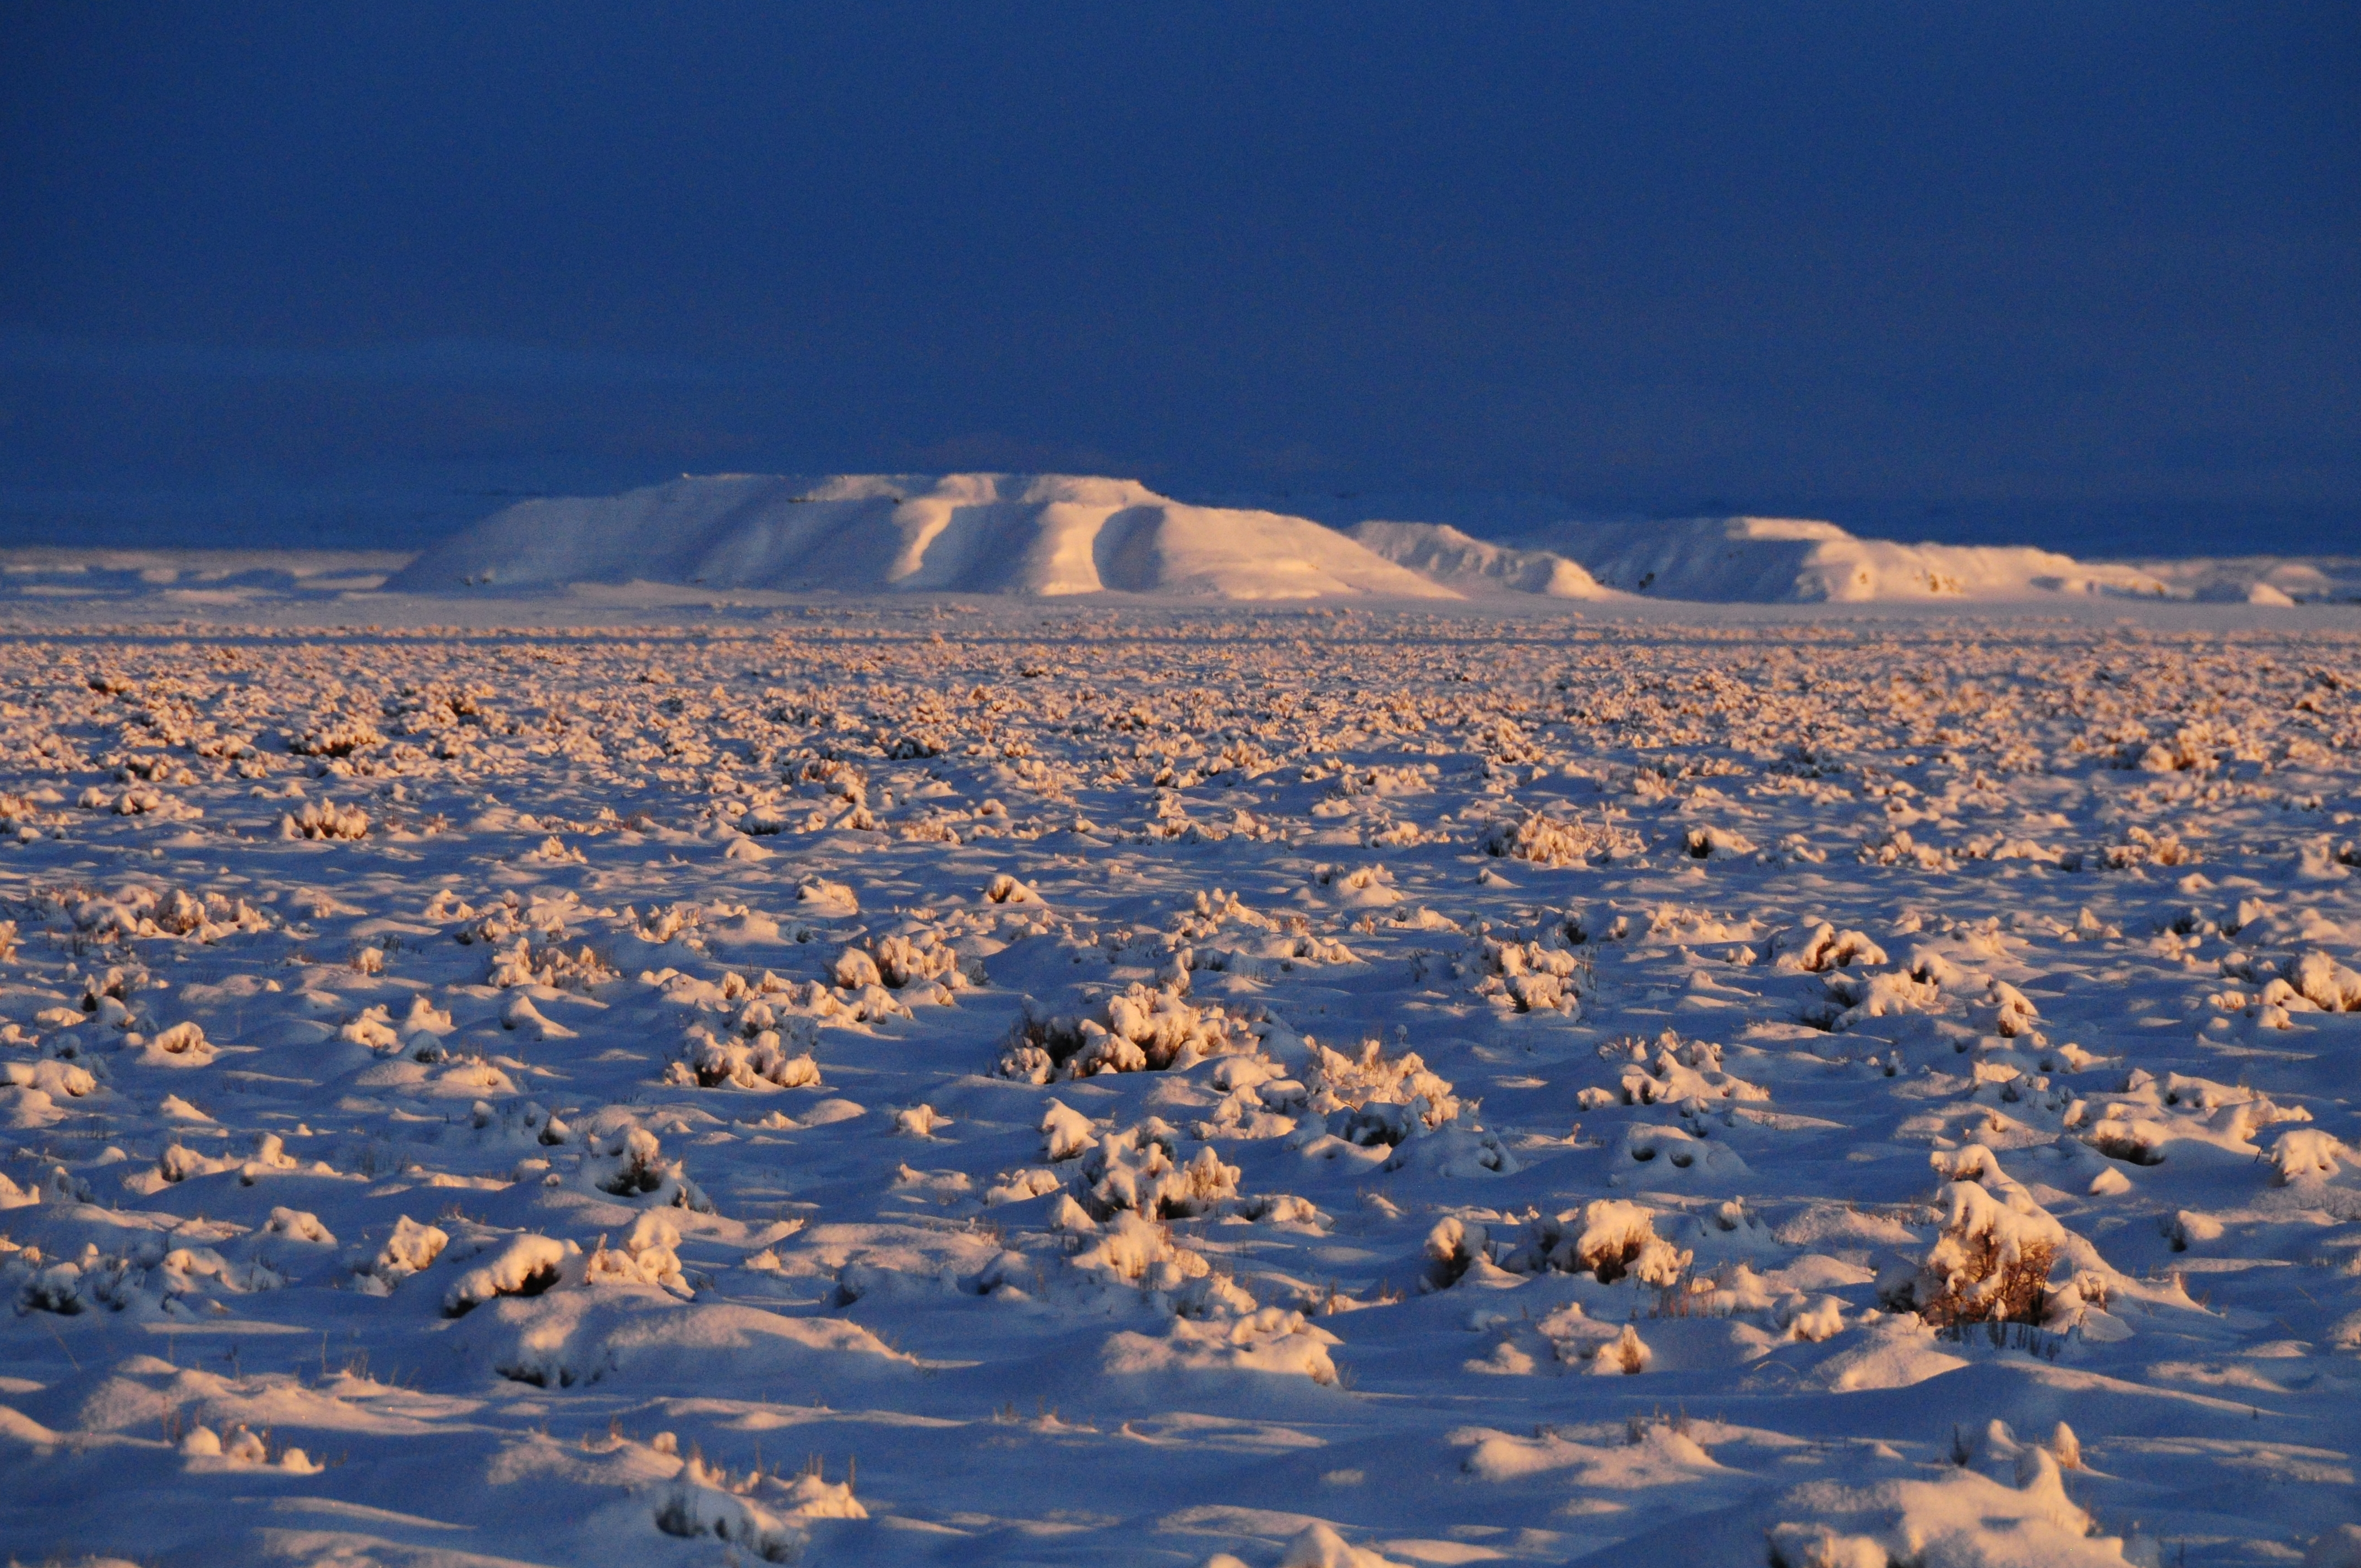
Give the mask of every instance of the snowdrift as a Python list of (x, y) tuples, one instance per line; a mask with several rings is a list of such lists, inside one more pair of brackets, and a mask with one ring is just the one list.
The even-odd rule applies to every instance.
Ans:
[(1053, 597), (1104, 591), (1242, 600), (1357, 596), (1452, 598), (1452, 591), (1311, 521), (1268, 512), (1191, 507), (1158, 495), (1134, 481), (1086, 477), (961, 474), (940, 477), (858, 476), (813, 480), (774, 476), (693, 477), (611, 498), (533, 499), (510, 508), (425, 553), (386, 583), (390, 591), (445, 594), (473, 586), (522, 591), (577, 583), (662, 582), (726, 588), (862, 593), (906, 591)]

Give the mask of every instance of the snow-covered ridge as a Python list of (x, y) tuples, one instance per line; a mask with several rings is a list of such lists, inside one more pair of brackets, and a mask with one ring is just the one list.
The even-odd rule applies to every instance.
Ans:
[(1957, 546), (1860, 538), (1826, 521), (1749, 517), (1604, 521), (1558, 520), (1539, 501), (1488, 515), (1483, 536), (1418, 520), (1322, 522), (1276, 510), (1185, 504), (1124, 478), (955, 473), (948, 476), (696, 476), (610, 497), (543, 498), (510, 507), (414, 557), (393, 552), (0, 548), (0, 606), (43, 614), (107, 602), (204, 615), (323, 602), (401, 613), (390, 595), (433, 615), (429, 601), (585, 600), (625, 609), (807, 592), (1056, 598), (1109, 593), (1178, 603), (1362, 600), (1460, 601), (1501, 608), (1575, 601), (1630, 611), (1653, 604), (1860, 605), (1925, 608), (2188, 601), (2267, 606), (2361, 600), (2361, 558), (2261, 556), (2090, 564), (2042, 548)]
[(516, 504), (428, 551), (386, 582), (394, 593), (546, 592), (574, 585), (666, 584), (721, 590), (917, 592), (1056, 597), (1113, 592), (1164, 598), (1257, 601), (1338, 598), (1602, 600), (1627, 597), (1739, 604), (2034, 602), (2086, 595), (2284, 601), (2339, 597), (2333, 574), (2270, 560), (2152, 565), (2088, 564), (2040, 548), (1958, 546), (1858, 538), (1829, 521), (1756, 517), (1540, 523), (1511, 543), (1488, 542), (1447, 526), (1410, 521), (1366, 521), (1346, 532), (1276, 511), (1187, 505), (1126, 478), (1059, 475), (951, 474), (808, 477), (696, 476), (607, 498), (548, 498)]
[(1539, 550), (1524, 550), (1487, 543), (1450, 526), (1371, 520), (1352, 529), (1351, 536), (1369, 550), (1455, 590), (1473, 596), (1494, 594), (1528, 594), (1554, 598), (1591, 599), (1613, 597), (1583, 565), (1559, 554)]
[(816, 480), (771, 476), (688, 477), (611, 498), (536, 499), (515, 505), (424, 554), (387, 583), (391, 591), (446, 593), (485, 584), (502, 590), (640, 581), (780, 590), (911, 591), (1055, 597), (1106, 591), (1241, 600), (1359, 596), (1451, 598), (1451, 591), (1313, 521), (1268, 512), (1192, 507), (1155, 494), (1135, 481), (1089, 477), (961, 474), (945, 476), (851, 476)]
[(1363, 522), (1352, 533), (1370, 549), (1454, 585), (1538, 593), (1556, 598), (1600, 598), (1624, 592), (1655, 598), (1741, 603), (1915, 602), (2039, 599), (2067, 593), (2176, 597), (2156, 573), (2126, 565), (2085, 564), (2057, 553), (2024, 546), (1972, 547), (1861, 539), (1830, 522), (1812, 520), (1737, 517), (1609, 522), (1560, 522), (1521, 539), (1522, 548), (1484, 544), (1446, 527), (1389, 521)]

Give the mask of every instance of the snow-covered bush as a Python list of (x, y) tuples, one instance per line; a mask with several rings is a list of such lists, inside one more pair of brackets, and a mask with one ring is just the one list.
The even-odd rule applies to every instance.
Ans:
[(981, 896), (984, 903), (994, 905), (1040, 905), (1044, 902), (1038, 893), (1029, 885), (1005, 872), (994, 874), (983, 890)]
[[(301, 1162), (285, 1153), (282, 1137), (275, 1134), (256, 1135), (252, 1155), (226, 1154), (219, 1157), (206, 1156), (176, 1142), (168, 1143), (158, 1157), (156, 1175), (161, 1184), (178, 1183), (195, 1177), (236, 1172), (244, 1185), (250, 1186), (269, 1172), (297, 1169)], [(314, 1167), (324, 1173), (325, 1166)]]
[(1640, 847), (1637, 838), (1627, 829), (1561, 819), (1535, 811), (1513, 822), (1497, 822), (1485, 830), (1479, 845), (1485, 854), (1497, 858), (1510, 858), (1554, 869), (1586, 865), (1635, 856)]
[(676, 1252), (681, 1238), (677, 1227), (659, 1211), (639, 1214), (616, 1248), (608, 1247), (604, 1236), (579, 1260), (580, 1283), (587, 1285), (641, 1285), (660, 1288), (684, 1298), (692, 1294)]
[(185, 889), (129, 883), (106, 896), (78, 901), (70, 909), (75, 929), (94, 935), (111, 934), (133, 939), (179, 936), (209, 944), (235, 935), (270, 929), (271, 919), (243, 898), (214, 892), (198, 895)]
[(0, 1062), (0, 1086), (28, 1090), (41, 1096), (78, 1099), (95, 1092), (99, 1082), (90, 1071), (71, 1062), (53, 1059)]
[(1534, 941), (1500, 940), (1487, 934), (1477, 938), (1467, 965), (1478, 975), (1473, 990), (1501, 1010), (1520, 1014), (1542, 1011), (1578, 1016), (1581, 991), (1589, 968), (1583, 958), (1563, 947)]
[(1210, 1146), (1202, 1146), (1185, 1161), (1180, 1157), (1180, 1135), (1170, 1124), (1154, 1118), (1105, 1135), (1081, 1155), (1079, 1179), (1086, 1203), (1097, 1219), (1127, 1210), (1156, 1218), (1199, 1215), (1212, 1212), (1223, 1201), (1237, 1197), (1238, 1167), (1224, 1164)]
[(1001, 1172), (985, 1190), (984, 1201), (988, 1207), (1025, 1201), (1060, 1191), (1065, 1184), (1064, 1179), (1056, 1170), (1041, 1167), (1031, 1167)]
[(1856, 930), (1839, 931), (1830, 922), (1820, 921), (1809, 926), (1778, 933), (1772, 944), (1775, 968), (1784, 972), (1824, 972), (1833, 968), (1883, 966), (1887, 961), (1886, 952), (1862, 932)]
[(1619, 1200), (1594, 1200), (1579, 1209), (1534, 1221), (1530, 1234), (1503, 1263), (1513, 1271), (1538, 1272), (1543, 1267), (1567, 1273), (1589, 1273), (1604, 1285), (1627, 1277), (1647, 1286), (1671, 1287), (1689, 1266), (1692, 1253), (1676, 1248), (1655, 1234), (1653, 1212), (1636, 1203)]
[[(1724, 1071), (1722, 1047), (1711, 1041), (1684, 1038), (1676, 1031), (1666, 1030), (1652, 1043), (1631, 1038), (1600, 1048), (1601, 1056), (1623, 1056), (1633, 1063), (1623, 1070), (1614, 1097), (1625, 1105), (1682, 1104), (1693, 1100), (1768, 1101), (1769, 1091)], [(1595, 1103), (1613, 1102), (1604, 1097)], [(1648, 1058), (1653, 1044), (1653, 1060)]]
[(290, 737), (286, 747), (291, 755), (344, 759), (357, 752), (383, 743), (384, 738), (368, 716), (332, 714), (317, 719), (302, 731)]
[(2361, 1012), (2361, 974), (2341, 964), (2324, 953), (2315, 950), (2307, 952), (2295, 961), (2290, 979), (2294, 990), (2306, 1001), (2324, 1012)]
[(657, 1530), (669, 1536), (690, 1539), (711, 1537), (730, 1547), (764, 1563), (794, 1563), (801, 1560), (811, 1537), (803, 1521), (825, 1519), (861, 1519), (870, 1515), (854, 1496), (851, 1483), (829, 1483), (813, 1468), (789, 1478), (756, 1470), (738, 1477), (691, 1454), (682, 1464), (677, 1477), (663, 1491), (653, 1518)]
[(1938, 1195), (1939, 1234), (1913, 1277), (1881, 1289), (1890, 1301), (1913, 1307), (1924, 1321), (1939, 1328), (1965, 1322), (2039, 1322), (2043, 1317), (2051, 1269), (2067, 1245), (2066, 1231), (2017, 1184), (2005, 1178), (1987, 1149), (1971, 1145), (1957, 1157), (1934, 1157), (1955, 1176)]
[(1194, 1006), (1173, 990), (1136, 984), (1105, 999), (1093, 1014), (1081, 1016), (1050, 1014), (1027, 997), (1024, 1012), (1011, 1030), (996, 1069), (1000, 1076), (1037, 1083), (1091, 1077), (1101, 1073), (1169, 1069), (1190, 1066), (1209, 1057), (1256, 1051), (1260, 1043), (1243, 1022), (1216, 1005)]
[(217, 1049), (206, 1037), (201, 1026), (192, 1021), (182, 1021), (146, 1037), (142, 1055), (148, 1059), (179, 1065), (201, 1066), (210, 1064), (217, 1056)]
[(1053, 1098), (1046, 1106), (1039, 1128), (1043, 1140), (1043, 1157), (1054, 1163), (1077, 1157), (1096, 1146), (1097, 1141), (1090, 1119)]
[(1689, 828), (1685, 836), (1684, 850), (1688, 858), (1698, 860), (1736, 858), (1755, 855), (1757, 845), (1739, 833), (1715, 826), (1701, 826)]
[(561, 1266), (581, 1250), (573, 1244), (543, 1235), (522, 1234), (495, 1245), (478, 1264), (463, 1272), (445, 1290), (443, 1299), (445, 1316), (458, 1317), (500, 1296), (537, 1296), (559, 1282)]
[(2339, 1155), (2350, 1155), (2345, 1145), (2323, 1130), (2301, 1128), (2279, 1134), (2268, 1154), (2278, 1185), (2287, 1186), (2332, 1178), (2340, 1173)]
[(668, 1066), (664, 1081), (674, 1086), (728, 1087), (748, 1090), (766, 1088), (818, 1088), (820, 1073), (811, 1053), (817, 1044), (818, 1029), (809, 1019), (792, 1016), (779, 1020), (782, 1029), (761, 1028), (752, 1036), (718, 1037), (703, 1025), (692, 1025), (683, 1057)]
[(585, 992), (620, 978), (618, 970), (588, 945), (581, 945), (569, 954), (558, 941), (535, 948), (526, 937), (519, 936), (511, 947), (496, 951), (489, 962), (485, 983), (503, 990), (525, 985)]
[(1944, 1002), (1938, 986), (1906, 971), (1892, 970), (1831, 970), (1822, 975), (1826, 999), (1804, 1006), (1803, 1021), (1836, 1033), (1853, 1029), (1878, 1018), (1939, 1011)]
[(1353, 1053), (1341, 1052), (1307, 1040), (1309, 1060), (1304, 1076), (1309, 1113), (1327, 1118), (1328, 1133), (1356, 1146), (1397, 1145), (1420, 1132), (1432, 1131), (1455, 1120), (1462, 1111), (1450, 1081), (1431, 1071), (1415, 1052), (1388, 1057), (1377, 1040), (1367, 1040)]
[(2039, 1015), (2033, 1003), (2015, 987), (1994, 977), (1988, 979), (1985, 997), (1977, 1009), (1978, 1021), (1987, 1032), (2005, 1037), (2035, 1035), (2034, 1025)]
[(1137, 1209), (1126, 1209), (1112, 1215), (1080, 1251), (1068, 1259), (1071, 1269), (1105, 1283), (1175, 1297), (1193, 1287), (1237, 1310), (1253, 1310), (1252, 1298), (1224, 1280), (1220, 1287), (1197, 1284), (1215, 1278), (1204, 1256), (1176, 1243), (1169, 1229)]
[(281, 817), (279, 828), (281, 839), (302, 840), (357, 840), (369, 833), (370, 820), (364, 809), (324, 801), (308, 802)]
[(983, 983), (981, 965), (964, 961), (932, 931), (921, 931), (913, 935), (890, 935), (844, 948), (831, 966), (830, 975), (839, 989), (854, 992), (879, 985), (895, 992), (911, 991), (916, 999), (949, 1002), (950, 992)]
[(1394, 876), (1381, 864), (1368, 864), (1348, 869), (1324, 864), (1314, 868), (1312, 884), (1326, 891), (1343, 908), (1361, 910), (1389, 908), (1400, 904), (1403, 896), (1395, 884)]
[(448, 1246), (451, 1237), (438, 1226), (419, 1223), (403, 1214), (374, 1255), (354, 1261), (357, 1287), (368, 1294), (383, 1295), (403, 1279), (430, 1266)]
[(1435, 1224), (1425, 1243), (1429, 1286), (1447, 1285), (1460, 1278), (1479, 1260), (1514, 1274), (1587, 1274), (1603, 1285), (1628, 1278), (1657, 1288), (1673, 1287), (1688, 1268), (1694, 1253), (1675, 1247), (1655, 1233), (1653, 1211), (1625, 1200), (1594, 1200), (1585, 1205), (1504, 1228), (1458, 1217), (1449, 1217)]
[(2137, 1107), (2118, 1102), (2105, 1107), (2098, 1120), (2091, 1124), (2082, 1140), (2092, 1147), (2112, 1158), (2144, 1167), (2160, 1165), (2167, 1157), (2162, 1146), (2173, 1136), (2173, 1129), (2156, 1118), (2141, 1115)]
[(2126, 829), (2126, 842), (2105, 846), (2099, 856), (2105, 866), (2115, 871), (2147, 866), (2176, 867), (2198, 862), (2202, 857), (2171, 832), (2158, 833), (2136, 825)]
[(583, 1158), (582, 1177), (593, 1190), (616, 1196), (648, 1200), (654, 1206), (676, 1206), (701, 1212), (711, 1212), (711, 1204), (675, 1161), (663, 1158), (657, 1135), (642, 1127), (629, 1126), (596, 1142)]

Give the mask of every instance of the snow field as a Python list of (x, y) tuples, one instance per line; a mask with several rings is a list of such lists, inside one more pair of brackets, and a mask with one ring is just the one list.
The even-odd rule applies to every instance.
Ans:
[(1697, 628), (1240, 610), (1149, 616), (848, 600), (821, 619), (621, 630), (98, 630), (0, 639), (0, 1539), (13, 1553), (164, 1562), (1462, 1563), (1650, 1561), (1832, 1565), (2351, 1562), (2361, 1422), (2361, 1135), (2353, 1103), (2361, 1031), (2361, 636), (2000, 621)]

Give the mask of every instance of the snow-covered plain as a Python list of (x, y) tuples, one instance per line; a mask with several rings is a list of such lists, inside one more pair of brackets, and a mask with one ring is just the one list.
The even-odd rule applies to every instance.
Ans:
[(88, 598), (13, 598), (0, 628), (0, 1549), (27, 1562), (93, 1552), (144, 1563), (684, 1563), (2241, 1564), (2361, 1562), (2361, 1193), (2354, 1065), (2361, 1051), (2361, 626), (2349, 610), (2091, 601), (2080, 616), (1719, 610), (1613, 600), (1522, 615), (1458, 605), (1244, 607), (834, 598), (595, 620), (580, 599), (440, 601), (375, 592), (366, 561), (211, 568), (194, 560), (95, 574)]

